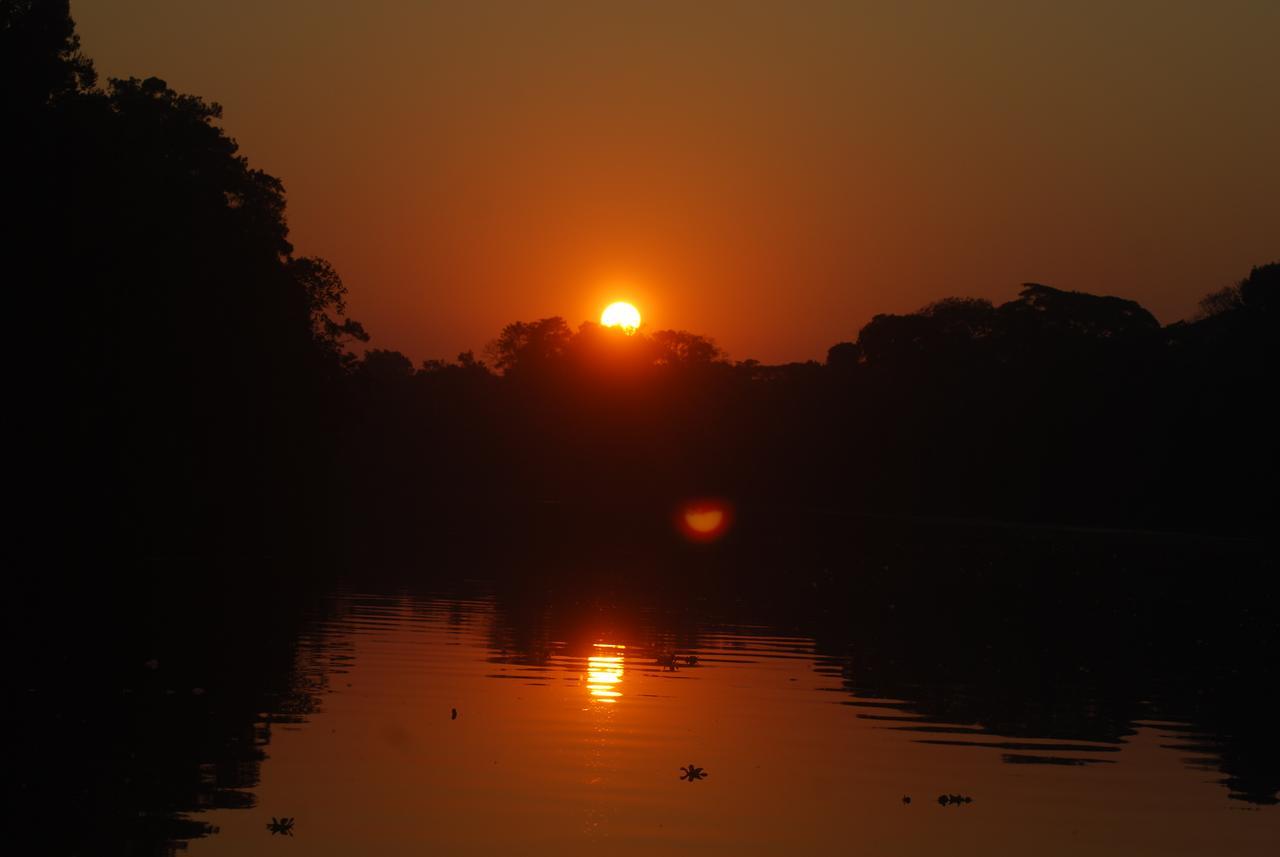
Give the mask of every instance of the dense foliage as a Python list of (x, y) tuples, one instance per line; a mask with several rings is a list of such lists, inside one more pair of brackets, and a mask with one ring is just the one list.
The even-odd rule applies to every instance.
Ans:
[(294, 257), (287, 237), (281, 181), (251, 167), (217, 123), (221, 107), (173, 91), (159, 79), (112, 80), (98, 89), (91, 63), (81, 55), (65, 2), (6, 2), (0, 18), (0, 55), (4, 60), (6, 254), (11, 273), (8, 293), (19, 302), (32, 370), (23, 373), (31, 404), (21, 414), (35, 517), (60, 521), (59, 540), (101, 547), (104, 539), (145, 549), (212, 545), (228, 531), (253, 542), (288, 518), (278, 512), (313, 502), (312, 486), (322, 481), (331, 416), (345, 367), (344, 338), (366, 338), (358, 325), (342, 318), (344, 289), (336, 274), (323, 260)]
[(489, 348), (493, 371), (467, 353), (454, 365), (431, 360), (417, 370), (400, 354), (375, 351), (354, 367), (350, 381), (361, 418), (356, 446), (369, 452), (357, 470), (367, 487), (400, 485), (404, 500), (451, 502), (461, 496), (518, 501), (660, 505), (688, 495), (719, 495), (764, 506), (834, 507), (867, 514), (921, 515), (1194, 530), (1247, 531), (1274, 519), (1267, 488), (1275, 474), (1276, 422), (1265, 393), (1275, 365), (1274, 297), (1280, 290), (1280, 266), (1271, 263), (1215, 297), (1199, 319), (1163, 327), (1136, 302), (1027, 284), (1016, 299), (997, 307), (984, 300), (946, 299), (909, 315), (878, 315), (851, 341), (832, 346), (826, 361), (776, 366), (727, 361), (710, 340), (680, 331), (627, 334), (588, 323), (574, 333), (559, 317), (509, 325)]
[(333, 539), (340, 533), (414, 533), (445, 510), (480, 507), (510, 511), (542, 503), (663, 510), (680, 497), (715, 494), (758, 507), (832, 507), (865, 514), (952, 516), (1134, 527), (1250, 531), (1273, 521), (1276, 421), (1270, 406), (1280, 265), (1259, 266), (1237, 285), (1209, 294), (1197, 319), (1165, 327), (1135, 302), (1029, 284), (1009, 303), (947, 298), (909, 315), (878, 315), (851, 340), (831, 347), (826, 362), (774, 366), (729, 361), (709, 339), (682, 331), (624, 333), (588, 323), (575, 332), (559, 317), (509, 324), (479, 360), (473, 353), (416, 367), (401, 354), (374, 349), (357, 359), (345, 349), (368, 336), (344, 314), (344, 286), (327, 262), (292, 255), (281, 181), (251, 167), (219, 125), (220, 108), (148, 78), (97, 82), (91, 63), (80, 54), (66, 3), (4, 0), (0, 22), (5, 134), (6, 252), (29, 362), (18, 381), (30, 405), (19, 412), (33, 518), (62, 521), (60, 541), (151, 552), (232, 550)]

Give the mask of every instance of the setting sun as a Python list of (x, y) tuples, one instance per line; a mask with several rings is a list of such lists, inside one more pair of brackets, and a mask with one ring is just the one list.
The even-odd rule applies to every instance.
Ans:
[(606, 327), (618, 327), (628, 334), (634, 333), (641, 324), (641, 316), (639, 312), (632, 304), (625, 302), (615, 302), (606, 307), (601, 315), (601, 324)]

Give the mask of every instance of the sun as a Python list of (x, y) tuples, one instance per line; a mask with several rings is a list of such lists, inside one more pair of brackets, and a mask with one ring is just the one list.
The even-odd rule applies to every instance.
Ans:
[(632, 304), (625, 302), (615, 302), (606, 307), (601, 315), (601, 324), (606, 327), (618, 327), (625, 333), (629, 335), (635, 333), (641, 323), (641, 316), (639, 312)]

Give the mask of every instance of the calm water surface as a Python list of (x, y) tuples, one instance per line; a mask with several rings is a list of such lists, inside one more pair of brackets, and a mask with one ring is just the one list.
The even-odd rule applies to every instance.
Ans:
[[(1275, 854), (1280, 838), (1280, 808), (1235, 799), (1192, 726), (1137, 716), (1100, 740), (1082, 740), (1069, 730), (1033, 738), (1002, 735), (990, 726), (922, 713), (918, 703), (860, 693), (857, 652), (831, 657), (814, 638), (775, 627), (702, 623), (695, 632), (672, 629), (641, 611), (587, 609), (557, 623), (512, 621), (485, 595), (467, 598), (339, 592), (325, 599), (302, 624), (290, 687), (260, 713), (256, 736), (263, 761), (232, 807), (188, 814), (217, 831), (188, 843), (191, 855), (610, 854), (694, 853), (1041, 854)], [(292, 836), (274, 835), (265, 828), (273, 815), (296, 818)], [(941, 806), (939, 794), (968, 795), (972, 803)], [(681, 767), (704, 767), (705, 779), (682, 781)]]

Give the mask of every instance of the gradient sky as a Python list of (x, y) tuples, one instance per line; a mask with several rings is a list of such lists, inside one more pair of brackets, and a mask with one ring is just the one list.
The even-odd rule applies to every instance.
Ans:
[(836, 340), (851, 339), (876, 312), (905, 312), (949, 294), (1011, 299), (1023, 280), (1135, 298), (1167, 323), (1192, 313), (1199, 297), (1280, 256), (1280, 3), (1275, 0), (1044, 2), (1038, 0), (846, 2), (533, 3), (298, 0), (72, 0), (84, 47), (104, 76), (160, 76), (175, 88), (224, 104), (226, 126), (253, 164), (285, 180), (296, 250), (333, 261), (350, 288), (350, 311), (375, 335), (371, 346), (400, 349), (416, 360), (483, 348), (506, 322), (560, 314), (576, 325), (616, 298), (635, 301), (649, 326), (684, 328), (712, 336), (735, 357), (777, 362), (821, 357)]

